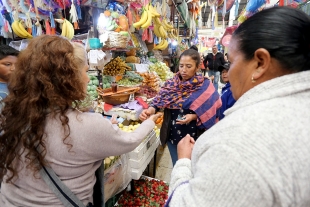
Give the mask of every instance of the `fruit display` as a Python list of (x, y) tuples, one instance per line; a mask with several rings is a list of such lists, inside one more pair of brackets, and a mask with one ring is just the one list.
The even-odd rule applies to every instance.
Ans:
[(55, 19), (55, 21), (61, 24), (62, 24), (62, 31), (61, 36), (63, 36), (71, 40), (73, 38), (74, 34), (74, 28), (72, 24), (72, 22), (71, 24), (68, 20), (64, 19)]
[(126, 71), (126, 72), (122, 79), (118, 81), (118, 85), (125, 86), (129, 86), (127, 87), (139, 85), (142, 83), (143, 79), (139, 74), (133, 71)]
[(87, 93), (92, 97), (90, 98), (96, 99), (98, 97), (97, 88), (99, 85), (99, 81), (96, 76), (90, 75), (89, 74), (89, 78), (90, 80), (87, 87)]
[(108, 63), (104, 66), (103, 74), (106, 75), (115, 76), (119, 75), (123, 75), (127, 69), (129, 71), (132, 69), (119, 57), (117, 57), (113, 59)]
[(154, 91), (159, 92), (160, 88), (160, 80), (161, 80), (158, 75), (154, 72), (149, 72), (145, 73), (139, 73), (143, 78), (142, 86), (147, 86)]
[(31, 38), (33, 37), (25, 28), (22, 24), (21, 21), (19, 21), (15, 20), (12, 24), (12, 29), (14, 33), (18, 36), (22, 38)]
[(108, 169), (109, 167), (115, 163), (115, 161), (116, 161), (121, 157), (119, 156), (111, 156), (104, 159), (104, 170)]
[(128, 126), (126, 124), (125, 126), (121, 123), (118, 124), (119, 128), (123, 131), (127, 132), (131, 132), (133, 131), (140, 126), (140, 123), (136, 121), (131, 121)]
[(159, 207), (163, 207), (165, 203), (168, 198), (168, 192), (169, 188), (168, 184), (161, 180), (152, 179), (148, 179), (148, 178), (143, 177), (138, 180), (134, 180), (132, 181), (133, 183), (134, 189), (132, 189), (133, 193), (131, 192), (126, 191), (122, 194), (117, 203), (119, 207), (138, 206)]
[(116, 11), (107, 10), (102, 13), (100, 13), (98, 21), (97, 27), (99, 34), (103, 34), (106, 31), (123, 32), (127, 32), (129, 27), (128, 22), (128, 20), (126, 16)]
[(150, 71), (156, 72), (162, 81), (165, 81), (173, 77), (173, 74), (170, 69), (165, 63), (161, 62), (157, 62), (149, 66)]

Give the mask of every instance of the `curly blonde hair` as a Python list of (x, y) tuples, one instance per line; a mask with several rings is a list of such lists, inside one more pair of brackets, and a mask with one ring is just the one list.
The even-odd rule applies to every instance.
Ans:
[[(71, 109), (79, 109), (81, 101), (86, 97), (85, 84), (82, 79), (82, 70), (87, 64), (87, 59), (84, 47), (77, 43), (71, 43), (67, 40), (63, 38), (55, 36), (48, 36), (42, 35), (31, 40), (27, 48), (19, 54), (18, 60), (15, 66), (15, 72), (11, 75), (8, 88), (10, 93), (5, 100), (5, 106), (1, 114), (0, 121), (1, 121), (0, 128), (1, 132), (0, 139), (0, 180), (4, 175), (8, 175), (6, 181), (10, 182), (18, 173), (14, 162), (20, 160), (22, 152), (25, 153), (26, 163), (26, 167), (30, 169), (34, 172), (40, 170), (41, 166), (47, 164), (44, 160), (46, 149), (44, 141), (45, 135), (44, 129), (47, 115), (51, 115), (59, 117), (65, 132), (63, 139), (65, 145), (65, 139), (70, 135), (69, 120), (65, 113)], [(39, 145), (42, 152), (36, 151)]]

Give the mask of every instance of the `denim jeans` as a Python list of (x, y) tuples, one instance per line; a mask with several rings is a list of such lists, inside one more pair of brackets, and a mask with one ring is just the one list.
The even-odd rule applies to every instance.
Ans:
[(167, 143), (168, 147), (171, 157), (173, 166), (174, 166), (178, 159), (177, 150), (177, 145), (172, 144), (170, 140), (168, 140)]
[(220, 76), (220, 72), (218, 71), (210, 70), (209, 69), (208, 74), (209, 77), (214, 76), (214, 78), (213, 83), (216, 90), (217, 92), (218, 90), (218, 84)]

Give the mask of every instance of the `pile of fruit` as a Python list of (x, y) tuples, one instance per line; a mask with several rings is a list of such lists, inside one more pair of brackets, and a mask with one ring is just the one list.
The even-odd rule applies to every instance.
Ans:
[(90, 75), (89, 74), (89, 78), (90, 80), (87, 87), (87, 92), (91, 97), (92, 99), (96, 99), (98, 96), (97, 90), (96, 90), (99, 85), (99, 81), (96, 76)]
[(146, 73), (139, 73), (143, 78), (142, 86), (147, 86), (153, 90), (158, 92), (160, 89), (160, 82), (161, 80), (158, 75), (154, 72), (150, 72)]
[(160, 78), (163, 82), (173, 77), (173, 74), (170, 69), (165, 63), (161, 62), (157, 62), (149, 66), (150, 71), (153, 71), (157, 73)]
[(141, 180), (133, 180), (133, 187), (134, 185), (133, 193), (126, 191), (124, 192), (118, 201), (118, 206), (121, 207), (135, 206), (154, 207), (160, 207), (164, 206), (165, 203), (168, 198), (168, 188), (169, 190), (168, 184), (163, 181), (159, 180), (143, 178), (139, 179)]
[(121, 123), (118, 124), (119, 128), (123, 131), (127, 132), (131, 132), (133, 131), (140, 126), (140, 123), (136, 121), (132, 121), (128, 126), (125, 126)]
[(117, 57), (113, 59), (108, 63), (104, 66), (103, 74), (106, 75), (115, 76), (119, 75), (123, 75), (125, 72), (126, 71), (130, 71), (131, 69), (131, 67), (126, 64), (120, 57)]
[(104, 170), (108, 169), (108, 168), (116, 162), (120, 157), (121, 156), (111, 156), (104, 159)]
[(140, 75), (133, 71), (126, 71), (126, 72), (122, 79), (118, 81), (118, 85), (123, 86), (128, 86), (128, 87), (140, 85), (142, 83), (143, 79)]

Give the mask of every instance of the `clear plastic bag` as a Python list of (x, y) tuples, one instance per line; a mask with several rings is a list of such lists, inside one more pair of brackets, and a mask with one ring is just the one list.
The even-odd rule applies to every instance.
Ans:
[(131, 174), (130, 172), (128, 156), (126, 154), (122, 154), (119, 159), (114, 162), (109, 168), (104, 171), (104, 180), (103, 178), (104, 186), (104, 201), (106, 202), (107, 200), (123, 190), (127, 187), (131, 180)]

